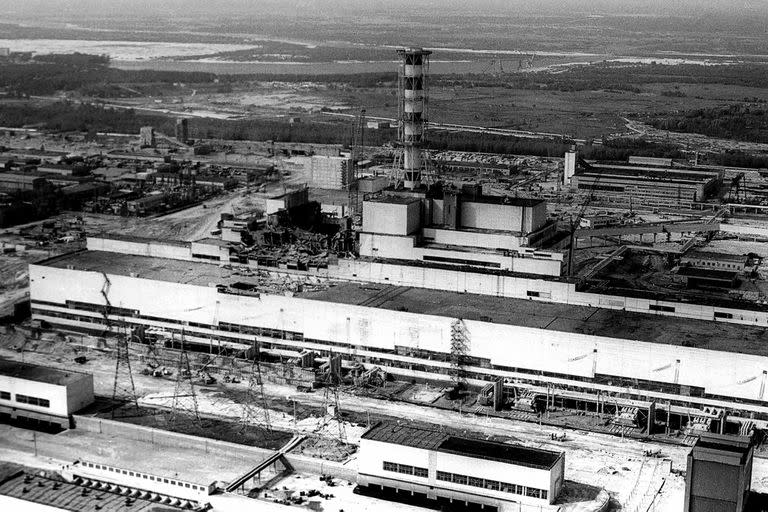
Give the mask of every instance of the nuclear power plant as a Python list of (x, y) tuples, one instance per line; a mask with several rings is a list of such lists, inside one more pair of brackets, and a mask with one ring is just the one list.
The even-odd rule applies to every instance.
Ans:
[[(552, 157), (494, 156), (435, 149), (429, 136), (462, 128), (486, 135), (506, 135), (504, 129), (434, 123), (429, 118), (431, 49), (397, 48), (389, 92), (398, 98), (387, 121), (362, 106), (344, 120), (353, 123), (348, 143), (334, 145), (284, 140), (211, 142), (188, 110), (173, 111), (174, 138), (145, 125), (135, 148), (101, 160), (93, 172), (111, 193), (87, 201), (95, 229), (68, 212), (67, 231), (43, 222), (33, 235), (44, 254), (24, 267), (29, 281), (27, 318), (5, 330), (0, 363), (0, 413), (12, 428), (40, 431), (12, 448), (44, 452), (57, 476), (19, 471), (0, 479), (0, 493), (50, 502), (59, 490), (69, 504), (92, 493), (112, 511), (131, 506), (218, 511), (253, 500), (265, 509), (364, 510), (382, 506), (471, 511), (605, 511), (617, 503), (628, 511), (646, 512), (685, 500), (685, 510), (745, 509), (752, 472), (768, 427), (768, 311), (762, 251), (768, 233), (756, 219), (763, 207), (724, 201), (747, 183), (747, 171), (639, 155), (608, 162), (585, 158), (584, 142), (558, 140), (563, 151)], [(721, 472), (736, 475), (732, 492), (721, 501), (711, 492)], [(379, 130), (389, 139), (380, 148), (365, 144), (365, 128)], [(38, 193), (68, 171), (53, 169), (33, 183)], [(32, 183), (8, 171), (7, 188)], [(30, 149), (16, 148), (15, 158), (30, 157)], [(167, 451), (180, 468), (158, 459)], [(303, 122), (292, 116), (285, 121), (293, 130)], [(2, 245), (7, 254), (27, 247)]]

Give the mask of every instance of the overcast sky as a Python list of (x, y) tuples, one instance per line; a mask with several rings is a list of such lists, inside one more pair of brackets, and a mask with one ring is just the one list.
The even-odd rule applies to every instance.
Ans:
[(768, 1), (764, 0), (155, 0), (0, 0), (2, 11), (28, 15), (39, 13), (51, 14), (63, 11), (69, 14), (75, 12), (94, 15), (126, 13), (134, 16), (162, 12), (176, 11), (180, 14), (205, 13), (224, 15), (246, 14), (251, 15), (264, 14), (267, 18), (271, 14), (285, 15), (344, 14), (360, 14), (374, 8), (377, 12), (413, 9), (416, 4), (421, 12), (429, 9), (471, 12), (476, 14), (489, 13), (512, 15), (516, 13), (537, 14), (590, 13), (663, 15), (667, 14), (700, 16), (704, 12), (718, 11), (736, 14), (747, 11), (768, 13)]

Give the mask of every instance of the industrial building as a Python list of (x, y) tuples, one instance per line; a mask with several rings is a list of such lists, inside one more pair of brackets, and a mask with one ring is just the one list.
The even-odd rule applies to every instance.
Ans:
[(143, 147), (155, 147), (156, 143), (155, 136), (155, 131), (153, 127), (150, 126), (140, 127), (140, 145)]
[(46, 163), (42, 163), (37, 166), (37, 171), (42, 173), (57, 174), (63, 176), (85, 176), (89, 174), (89, 170), (84, 164), (62, 164), (56, 163), (52, 164)]
[(58, 426), (62, 428), (69, 428), (71, 414), (91, 404), (94, 399), (93, 376), (89, 374), (0, 359), (0, 415), (13, 419), (24, 419)]
[[(313, 271), (314, 275), (332, 277), (338, 282), (324, 291), (270, 292), (259, 290), (258, 281), (220, 263), (234, 265), (231, 247), (219, 240), (176, 244), (89, 238), (89, 250), (30, 265), (32, 317), (64, 329), (98, 333), (123, 321), (129, 326), (150, 328), (169, 337), (183, 332), (191, 346), (208, 352), (211, 343), (241, 351), (249, 349), (256, 339), (265, 355), (290, 359), (310, 350), (321, 360), (333, 351), (349, 362), (379, 366), (402, 378), (450, 382), (456, 357), (452, 342), (454, 326), (464, 326), (470, 340), (462, 357), (470, 384), (479, 387), (502, 378), (508, 388), (529, 392), (534, 398), (530, 411), (543, 404), (551, 386), (559, 389), (556, 394), (595, 410), (621, 412), (624, 408), (636, 410), (635, 425), (651, 433), (658, 414), (675, 428), (683, 428), (693, 418), (700, 418), (708, 431), (731, 433), (768, 426), (768, 399), (764, 390), (768, 373), (768, 353), (761, 342), (768, 317), (756, 311), (750, 321), (745, 311), (719, 309), (703, 306), (584, 294), (580, 295), (594, 307), (544, 302), (540, 291), (549, 281), (518, 278), (526, 286), (520, 299), (419, 288), (373, 285), (354, 275), (342, 278), (345, 267)], [(499, 280), (498, 276), (459, 271), (466, 283), (474, 279), (488, 293), (484, 278)], [(437, 281), (450, 285), (451, 271), (435, 269)], [(102, 291), (107, 279), (109, 284), (109, 309)], [(707, 333), (681, 344), (697, 332)], [(410, 267), (398, 266), (396, 272), (408, 272)]]
[(752, 437), (743, 437), (723, 436), (705, 433), (697, 441), (688, 456), (687, 463), (684, 512), (743, 512), (748, 504), (751, 486), (754, 445)]
[(561, 276), (564, 257), (561, 252), (544, 250), (538, 247), (555, 235), (557, 225), (547, 221), (546, 204), (543, 200), (491, 196), (453, 191), (447, 191), (440, 195), (410, 193), (386, 195), (363, 202), (363, 223), (360, 235), (360, 256), (379, 259), (406, 260), (471, 267), (477, 267), (543, 275)]
[[(722, 175), (715, 171), (619, 164), (602, 164), (590, 163), (588, 168), (579, 170), (570, 177), (570, 186), (577, 194), (594, 196), (600, 203), (627, 207), (674, 208), (688, 209), (715, 196), (722, 182)], [(570, 165), (576, 165), (571, 156)], [(566, 166), (566, 176), (569, 174)]]
[(44, 177), (25, 173), (18, 173), (2, 172), (0, 175), (0, 191), (6, 192), (39, 190), (44, 187), (47, 181)]
[(713, 270), (720, 270), (740, 273), (744, 272), (748, 262), (748, 255), (737, 255), (715, 252), (692, 250), (680, 258), (680, 266), (690, 266), (695, 268)]
[(520, 510), (520, 505), (547, 505), (553, 503), (561, 491), (564, 481), (565, 458), (563, 453), (452, 435), (441, 431), (409, 424), (379, 423), (362, 435), (358, 457), (358, 485), (370, 491), (378, 489), (383, 492), (391, 490), (433, 500), (438, 504), (464, 503), (482, 506), (483, 510), (503, 512)]
[(200, 508), (215, 488), (213, 483), (198, 483), (181, 480), (177, 478), (168, 478), (146, 473), (88, 461), (76, 461), (61, 472), (65, 480), (86, 487), (94, 487), (115, 492), (129, 490), (134, 493), (152, 501), (171, 505), (185, 509)]
[(321, 189), (343, 190), (347, 189), (354, 181), (354, 170), (351, 155), (347, 154), (340, 156), (336, 156), (314, 155), (303, 159), (304, 163), (303, 167), (299, 174), (301, 179), (310, 187)]
[(189, 120), (186, 118), (177, 118), (175, 125), (175, 137), (177, 141), (186, 144), (189, 139)]

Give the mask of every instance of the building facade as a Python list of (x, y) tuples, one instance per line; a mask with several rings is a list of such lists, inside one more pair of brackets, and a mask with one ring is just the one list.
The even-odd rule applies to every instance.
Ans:
[(0, 360), (0, 414), (15, 419), (22, 418), (57, 425), (63, 428), (69, 428), (69, 415), (91, 404), (94, 400), (92, 375), (73, 371), (65, 371), (43, 366), (4, 360)]
[(361, 437), (358, 459), (358, 485), (370, 489), (383, 491), (395, 489), (438, 502), (463, 502), (482, 506), (491, 511), (520, 511), (521, 505), (544, 506), (554, 503), (562, 488), (564, 481), (565, 458), (563, 453), (452, 435), (425, 427), (390, 423), (381, 423), (374, 426)]
[[(321, 359), (333, 352), (350, 361), (379, 366), (402, 378), (451, 381), (451, 333), (454, 322), (462, 321), (470, 337), (465, 370), (472, 384), (479, 386), (501, 378), (510, 386), (545, 395), (548, 385), (592, 397), (603, 404), (626, 400), (664, 403), (665, 408), (689, 416), (697, 407), (717, 431), (738, 430), (747, 425), (768, 426), (768, 398), (764, 392), (768, 370), (768, 354), (761, 346), (764, 327), (660, 316), (652, 307), (647, 313), (542, 302), (529, 288), (526, 300), (434, 290), (374, 287), (349, 281), (309, 295), (250, 292), (249, 278), (219, 265), (229, 251), (225, 244), (208, 244), (192, 250), (204, 257), (190, 258), (190, 245), (140, 245), (144, 255), (134, 255), (136, 242), (120, 240), (100, 248), (121, 252), (88, 251), (62, 256), (29, 267), (33, 318), (74, 331), (99, 332), (124, 320), (129, 326), (150, 328), (169, 337), (184, 335), (191, 346), (208, 351), (211, 344), (245, 351), (258, 341), (263, 351), (277, 357), (294, 358), (308, 349)], [(684, 347), (677, 340), (706, 328), (708, 335)], [(106, 278), (110, 282), (109, 310), (102, 292)], [(703, 412), (715, 408), (722, 412), (717, 414)], [(464, 280), (474, 276), (464, 272)]]

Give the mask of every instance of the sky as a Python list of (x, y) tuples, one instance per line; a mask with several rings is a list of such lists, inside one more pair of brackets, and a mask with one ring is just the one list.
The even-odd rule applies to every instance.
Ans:
[(738, 13), (757, 12), (768, 13), (768, 2), (764, 0), (152, 0), (151, 0), (0, 0), (0, 10), (30, 16), (39, 13), (53, 14), (57, 12), (76, 13), (86, 13), (99, 16), (127, 14), (133, 16), (144, 14), (176, 12), (180, 14), (205, 13), (216, 15), (258, 14), (273, 15), (310, 15), (335, 13), (360, 14), (373, 9), (379, 12), (408, 10), (419, 4), (422, 10), (480, 13), (512, 15), (517, 13), (533, 15), (562, 14), (566, 12), (619, 14), (674, 15), (700, 15), (704, 12)]

